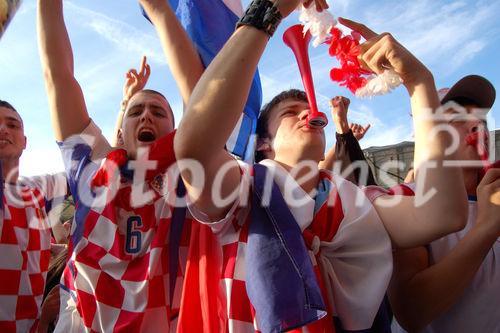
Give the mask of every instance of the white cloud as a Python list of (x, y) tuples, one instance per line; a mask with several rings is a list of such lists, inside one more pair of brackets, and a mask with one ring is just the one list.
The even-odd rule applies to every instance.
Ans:
[[(124, 74), (129, 68), (138, 66), (142, 55), (147, 55), (149, 63), (155, 64), (154, 69), (158, 68), (159, 64), (164, 65), (165, 61), (158, 38), (152, 28), (150, 33), (146, 33), (127, 23), (110, 17), (98, 12), (77, 5), (72, 2), (65, 2), (65, 16), (71, 25), (68, 29), (71, 35), (75, 50), (75, 74), (83, 89), (89, 111), (105, 115), (114, 114), (118, 111), (124, 79)], [(87, 41), (92, 40), (95, 45), (95, 53), (91, 53), (86, 57), (81, 56), (92, 49), (82, 47), (81, 41)], [(110, 104), (115, 105), (110, 109)]]
[(449, 69), (457, 68), (468, 62), (474, 58), (478, 54), (487, 46), (487, 42), (484, 40), (474, 40), (467, 43), (465, 47), (455, 54), (451, 59), (451, 63), (454, 65)]
[(413, 130), (410, 121), (397, 121), (393, 123), (384, 122), (376, 113), (373, 108), (363, 103), (350, 108), (348, 114), (349, 122), (358, 123), (364, 126), (370, 123), (371, 127), (364, 138), (359, 142), (363, 149), (374, 146), (390, 145), (404, 141), (413, 141)]
[(152, 61), (159, 63), (164, 63), (165, 61), (158, 39), (153, 31), (150, 33), (146, 33), (127, 23), (110, 17), (98, 12), (76, 5), (71, 2), (65, 3), (67, 15), (71, 15), (72, 21), (83, 27), (91, 30), (115, 46), (122, 56), (125, 54), (129, 57), (133, 57), (138, 58), (146, 53)]
[(443, 70), (444, 68), (448, 75), (469, 61), (486, 46), (493, 41), (487, 32), (488, 28), (494, 26), (497, 21), (496, 15), (500, 9), (500, 3), (496, 1), (477, 1), (468, 3), (463, 1), (448, 3), (442, 1), (422, 0), (407, 2), (386, 1), (382, 5), (378, 2), (368, 8), (364, 13), (366, 24), (377, 31), (388, 31), (394, 34), (405, 46), (426, 63)]
[(398, 125), (389, 127), (388, 126), (384, 126), (377, 128), (371, 128), (365, 137), (360, 142), (360, 144), (363, 149), (376, 146), (382, 146), (395, 144), (404, 141), (414, 141), (412, 134), (411, 128), (403, 123)]
[(380, 127), (384, 125), (383, 121), (375, 115), (374, 111), (368, 106), (364, 104), (360, 104), (357, 108), (350, 108), (349, 113), (349, 118), (351, 122), (358, 123), (364, 125), (371, 124), (371, 126), (375, 128)]

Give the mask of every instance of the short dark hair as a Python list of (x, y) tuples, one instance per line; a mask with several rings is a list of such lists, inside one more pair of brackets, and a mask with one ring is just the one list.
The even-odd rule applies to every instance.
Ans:
[[(271, 113), (275, 106), (284, 101), (289, 99), (301, 101), (308, 102), (307, 96), (305, 92), (301, 90), (295, 89), (291, 89), (289, 90), (283, 91), (277, 95), (269, 102), (263, 107), (261, 111), (258, 119), (256, 132), (257, 136), (257, 139), (262, 138), (269, 138), (268, 123)], [(255, 153), (255, 161), (258, 162), (266, 158), (263, 152), (257, 151)]]
[(24, 126), (22, 117), (21, 116), (17, 110), (8, 102), (3, 100), (0, 100), (0, 107), (4, 107), (9, 109), (16, 113), (18, 115), (22, 125)]
[(161, 93), (155, 90), (149, 89), (144, 89), (137, 92), (143, 92), (147, 93), (154, 94), (158, 95), (162, 97), (168, 102), (168, 99)]
[[(160, 96), (168, 102), (166, 103), (170, 106), (170, 110), (172, 114), (172, 123), (174, 128), (175, 126), (175, 116), (168, 100), (163, 94), (155, 90), (149, 89), (142, 89), (133, 94), (142, 93), (140, 92), (152, 94)], [(127, 104), (128, 106), (128, 102), (127, 100)]]
[(3, 100), (0, 100), (0, 107), (4, 107), (12, 110), (16, 112), (17, 113), (18, 113), (16, 109), (8, 102)]

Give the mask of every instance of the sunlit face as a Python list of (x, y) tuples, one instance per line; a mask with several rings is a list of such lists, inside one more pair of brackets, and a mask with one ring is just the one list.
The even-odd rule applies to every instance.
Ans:
[(446, 113), (450, 118), (449, 123), (458, 134), (459, 138), (459, 147), (457, 151), (456, 158), (459, 160), (479, 160), (480, 158), (477, 146), (471, 145), (467, 143), (467, 137), (474, 133), (480, 132), (483, 133), (479, 142), (480, 146), (488, 150), (489, 138), (487, 124), (485, 117), (487, 111), (483, 109), (479, 109), (473, 105), (467, 105), (461, 110), (457, 110), (453, 108), (448, 109)]
[(0, 158), (4, 159), (9, 158), (18, 159), (26, 147), (27, 140), (24, 134), (24, 130), (22, 121), (18, 113), (9, 108), (4, 107), (0, 107)]
[(272, 144), (272, 155), (274, 155), (274, 159), (286, 160), (295, 156), (308, 158), (312, 160), (320, 160), (324, 157), (325, 141), (325, 137), (323, 129), (309, 128), (307, 120), (310, 108), (307, 102), (302, 101), (295, 99), (287, 99), (276, 105), (272, 110), (268, 122), (268, 131)]
[(138, 92), (129, 101), (124, 116), (122, 126), (118, 134), (118, 144), (126, 150), (131, 158), (135, 158), (139, 147), (146, 147), (150, 145), (158, 139), (174, 130), (174, 116), (169, 104), (162, 96), (149, 92)]

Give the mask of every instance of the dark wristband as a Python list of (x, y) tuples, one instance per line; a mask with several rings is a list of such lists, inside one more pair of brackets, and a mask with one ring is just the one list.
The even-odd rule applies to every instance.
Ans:
[(245, 12), (242, 18), (237, 22), (236, 29), (243, 25), (247, 25), (252, 26), (258, 29), (267, 33), (271, 38), (282, 19), (282, 16), (278, 9), (271, 1), (267, 0), (253, 0), (248, 7)]
[(349, 131), (345, 133), (340, 133), (336, 132), (336, 139), (339, 140), (355, 140), (357, 141), (351, 129), (349, 129)]

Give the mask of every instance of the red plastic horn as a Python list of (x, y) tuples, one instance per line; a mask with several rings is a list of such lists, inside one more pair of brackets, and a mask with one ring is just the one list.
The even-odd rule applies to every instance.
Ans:
[(303, 25), (299, 24), (292, 26), (285, 31), (283, 35), (283, 41), (293, 52), (297, 61), (310, 107), (310, 112), (308, 118), (308, 123), (310, 127), (317, 128), (322, 128), (326, 126), (328, 122), (326, 115), (318, 111), (314, 87), (311, 70), (308, 53), (308, 48), (311, 37), (311, 33), (303, 34)]

